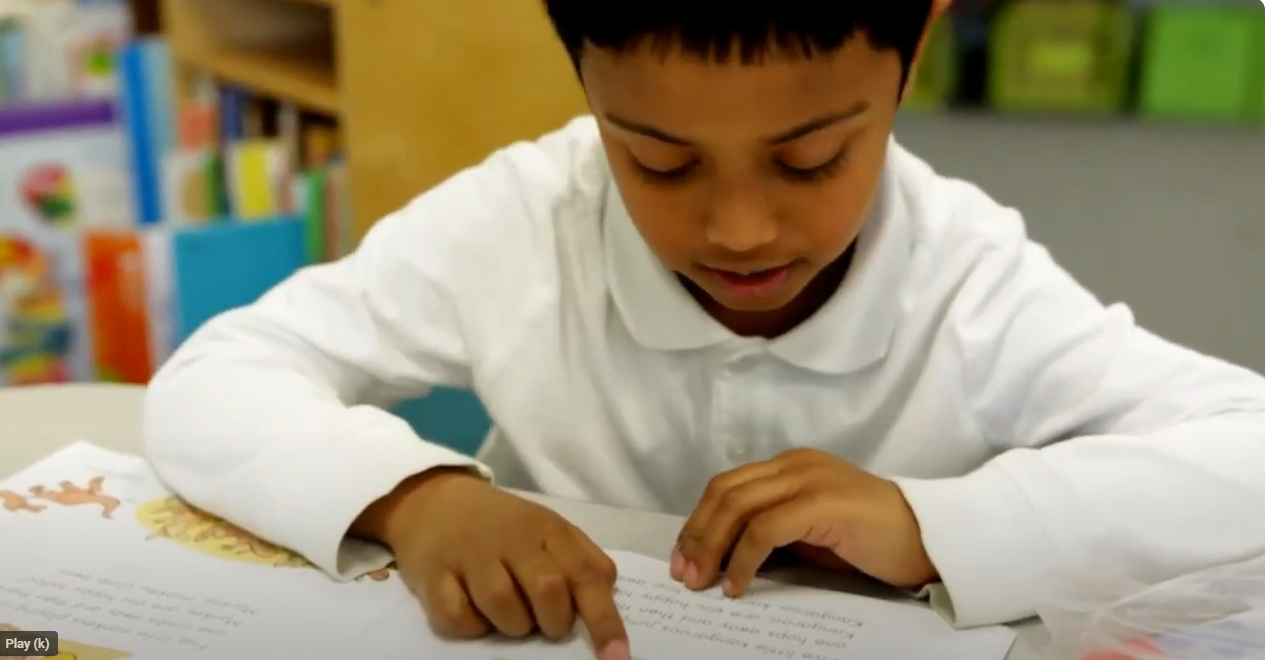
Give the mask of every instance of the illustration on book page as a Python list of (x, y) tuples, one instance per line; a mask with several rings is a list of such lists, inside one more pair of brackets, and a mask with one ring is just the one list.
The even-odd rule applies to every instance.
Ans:
[[(29, 630), (56, 630), (62, 636), (62, 660), (190, 660), (194, 658), (247, 657), (273, 649), (298, 657), (317, 657), (342, 643), (347, 631), (372, 628), (385, 611), (416, 609), (407, 588), (393, 571), (379, 571), (352, 585), (331, 579), (287, 548), (266, 541), (175, 496), (143, 460), (79, 442), (13, 476), (1, 480), (0, 530), (24, 542), (0, 545), (0, 621)], [(320, 621), (341, 621), (340, 627), (321, 626)]]
[[(150, 533), (145, 540), (164, 539), (196, 551), (219, 558), (280, 567), (312, 568), (312, 564), (299, 555), (260, 539), (246, 531), (193, 507), (176, 497), (168, 497), (144, 503), (137, 508), (136, 518)], [(368, 573), (361, 578), (381, 582), (390, 578), (390, 568)]]
[(30, 486), (26, 495), (10, 490), (0, 490), (0, 503), (5, 511), (12, 512), (39, 513), (54, 505), (67, 507), (76, 506), (99, 506), (101, 518), (111, 519), (121, 503), (117, 497), (113, 497), (102, 492), (104, 476), (95, 476), (87, 481), (85, 486), (79, 486), (70, 481), (61, 481), (57, 487), (48, 487), (40, 484)]
[[(279, 567), (313, 568), (312, 564), (297, 554), (263, 540), (231, 524), (195, 508), (173, 495), (145, 501), (135, 508), (135, 518), (148, 533), (146, 540), (163, 539), (204, 554), (218, 558)], [(81, 486), (66, 479), (55, 486), (37, 484), (29, 487), (26, 495), (11, 489), (0, 490), (0, 504), (5, 512), (19, 514), (42, 514), (51, 507), (92, 507), (98, 510), (102, 519), (114, 520), (121, 505), (120, 498), (109, 493), (105, 486), (106, 476), (96, 474)], [(392, 566), (369, 573), (357, 579), (381, 582), (390, 579)]]

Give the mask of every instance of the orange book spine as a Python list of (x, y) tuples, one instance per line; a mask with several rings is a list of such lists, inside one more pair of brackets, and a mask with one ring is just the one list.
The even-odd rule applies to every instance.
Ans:
[(84, 238), (85, 259), (88, 277), (89, 317), (98, 377), (102, 380), (141, 384), (147, 383), (152, 373), (146, 290), (142, 241), (137, 234), (88, 231)]

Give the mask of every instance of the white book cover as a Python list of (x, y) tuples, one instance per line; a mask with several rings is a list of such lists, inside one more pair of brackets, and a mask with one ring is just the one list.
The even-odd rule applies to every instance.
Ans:
[(164, 364), (176, 347), (176, 336), (175, 319), (179, 317), (174, 292), (175, 271), (172, 261), (172, 232), (166, 228), (159, 227), (145, 229), (142, 234), (146, 291), (146, 304), (152, 366), (155, 371)]

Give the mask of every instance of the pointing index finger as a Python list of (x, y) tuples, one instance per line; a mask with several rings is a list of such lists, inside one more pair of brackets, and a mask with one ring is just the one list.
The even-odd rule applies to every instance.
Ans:
[(579, 616), (588, 631), (599, 660), (630, 660), (630, 648), (627, 633), (616, 604), (612, 589), (599, 580), (585, 580), (575, 585), (573, 594)]
[(615, 599), (610, 558), (581, 534), (571, 537), (559, 537), (546, 544), (548, 550), (566, 574), (577, 615), (587, 631), (599, 660), (630, 660), (630, 646), (627, 632)]

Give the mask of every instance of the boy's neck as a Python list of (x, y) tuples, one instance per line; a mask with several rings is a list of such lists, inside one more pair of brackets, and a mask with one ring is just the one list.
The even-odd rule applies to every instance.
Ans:
[(678, 277), (692, 296), (711, 317), (738, 336), (773, 339), (791, 331), (813, 316), (836, 293), (849, 270), (855, 251), (854, 243), (831, 264), (821, 270), (797, 297), (787, 305), (777, 310), (758, 312), (736, 311), (723, 307), (684, 277)]

